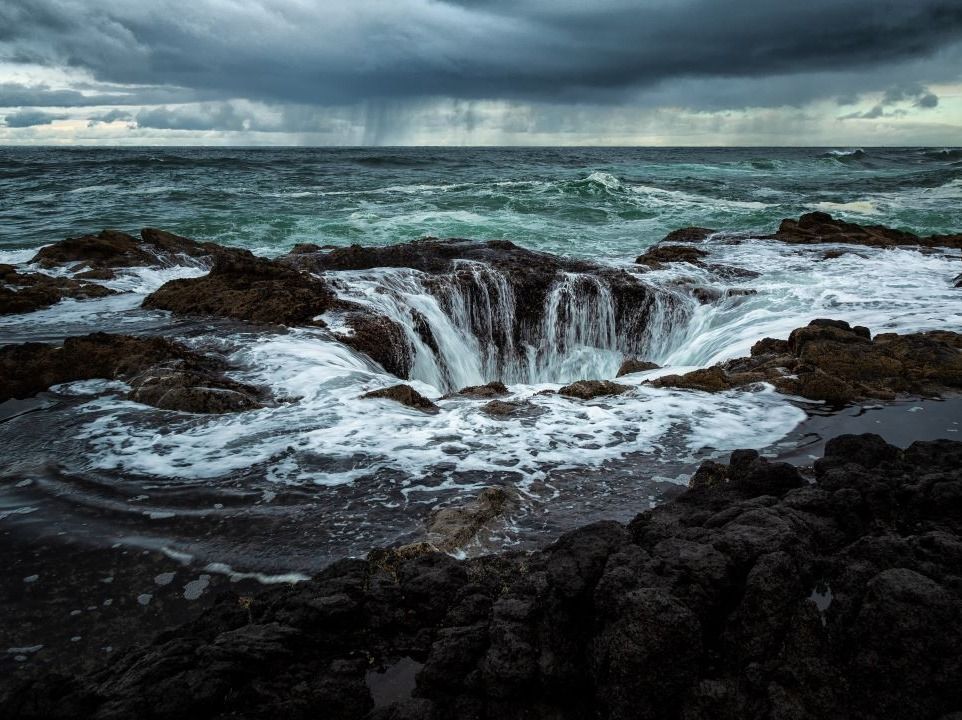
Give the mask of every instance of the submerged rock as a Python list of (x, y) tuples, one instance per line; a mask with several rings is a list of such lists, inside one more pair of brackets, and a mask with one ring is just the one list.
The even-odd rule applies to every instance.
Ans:
[(144, 308), (167, 310), (180, 314), (195, 315), (211, 315), (265, 324), (298, 325), (313, 324), (315, 318), (333, 307), (339, 306), (334, 294), (323, 280), (268, 259), (257, 257), (245, 250), (217, 257), (208, 275), (196, 278), (172, 280), (147, 297), (143, 304)]
[(361, 396), (362, 398), (373, 399), (388, 399), (425, 412), (436, 413), (441, 409), (435, 403), (423, 396), (410, 386), (404, 384), (400, 384), (387, 388), (368, 392)]
[(658, 369), (660, 366), (654, 363), (636, 358), (627, 358), (622, 363), (615, 377), (620, 377), (626, 375), (649, 370)]
[(93, 379), (124, 380), (131, 385), (129, 399), (164, 409), (201, 413), (217, 413), (251, 409), (262, 405), (262, 393), (257, 388), (230, 380), (223, 375), (223, 361), (201, 355), (174, 341), (159, 337), (145, 338), (101, 333), (67, 338), (61, 346), (39, 343), (29, 343), (0, 347), (0, 402), (15, 398), (30, 397), (56, 384)]
[(426, 527), (433, 546), (442, 551), (449, 552), (465, 546), (478, 535), (480, 531), (493, 521), (516, 509), (519, 505), (519, 497), (517, 491), (506, 487), (494, 487), (483, 490), (473, 501), (460, 506), (442, 508), (432, 512)]
[(65, 298), (84, 299), (104, 297), (115, 294), (115, 291), (98, 284), (65, 277), (54, 277), (40, 273), (20, 273), (12, 265), (0, 264), (0, 315), (30, 312), (53, 305)]
[(851, 327), (845, 321), (813, 320), (808, 326), (794, 330), (787, 341), (766, 338), (753, 345), (751, 357), (732, 360), (722, 364), (681, 375), (667, 375), (652, 381), (656, 387), (672, 387), (713, 392), (735, 388), (763, 381), (772, 383), (780, 392), (839, 405), (865, 398), (890, 399), (905, 393), (937, 395), (949, 389), (962, 387), (962, 335), (947, 331), (907, 334), (879, 334), (872, 340), (869, 329), (859, 326)]
[(929, 247), (939, 247), (962, 248), (962, 234), (921, 237), (912, 233), (881, 226), (863, 226), (837, 219), (824, 212), (813, 212), (802, 215), (797, 221), (789, 219), (783, 220), (778, 230), (772, 237), (779, 241), (794, 244), (841, 243), (881, 247), (891, 247), (909, 245)]
[(508, 417), (516, 415), (526, 410), (532, 409), (531, 403), (499, 400), (492, 400), (481, 407), (481, 411), (493, 417)]
[[(949, 717), (962, 706), (962, 570), (958, 561), (962, 547), (962, 442), (919, 442), (902, 451), (869, 434), (830, 441), (809, 482), (792, 466), (764, 460), (755, 451), (735, 451), (727, 462), (702, 465), (684, 494), (623, 524), (603, 521), (574, 530), (536, 553), (507, 552), (458, 561), (424, 543), (372, 552), (367, 560), (340, 560), (310, 581), (242, 598), (226, 593), (200, 617), (114, 659), (97, 671), (70, 677), (47, 675), (11, 687), (0, 703), (0, 715), (11, 720), (56, 716), (184, 718), (262, 717), (389, 718), (528, 718), (538, 720), (797, 717), (904, 719)], [(466, 538), (511, 506), (496, 487), (490, 498), (434, 515), (439, 538)], [(375, 708), (367, 673), (392, 666), (404, 657), (418, 668), (410, 689)]]
[(558, 390), (558, 394), (565, 396), (586, 400), (602, 396), (620, 395), (630, 390), (631, 386), (621, 384), (606, 380), (581, 380), (562, 387)]

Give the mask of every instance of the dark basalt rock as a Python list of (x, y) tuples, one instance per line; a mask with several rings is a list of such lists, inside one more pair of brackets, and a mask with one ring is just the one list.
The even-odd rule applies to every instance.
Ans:
[[(308, 582), (243, 598), (228, 594), (195, 621), (173, 629), (95, 671), (74, 677), (45, 676), (13, 686), (0, 702), (0, 715), (11, 720), (47, 717), (95, 718), (124, 717), (178, 718), (279, 717), (351, 720), (366, 718), (527, 718), (533, 720), (822, 717), (882, 720), (950, 717), (962, 704), (962, 505), (944, 499), (962, 496), (962, 442), (915, 443), (903, 452), (869, 435), (843, 437), (829, 443), (810, 484), (791, 466), (765, 460), (753, 451), (736, 451), (726, 463), (705, 463), (685, 493), (623, 525), (605, 521), (577, 529), (537, 553), (510, 552), (458, 561), (423, 543), (373, 552), (367, 560), (342, 560)], [(414, 667), (413, 687), (374, 706), (369, 679), (403, 660)], [(450, 515), (465, 537), (489, 512)], [(498, 496), (491, 504), (494, 514), (505, 509)]]
[(0, 315), (30, 312), (50, 306), (65, 298), (86, 299), (103, 297), (115, 294), (113, 290), (98, 284), (64, 277), (53, 277), (39, 273), (19, 273), (12, 265), (0, 264)]
[(493, 381), (484, 385), (476, 386), (467, 386), (458, 391), (455, 395), (479, 399), (503, 397), (509, 393), (508, 389), (501, 381)]
[(615, 377), (619, 377), (630, 374), (659, 368), (660, 366), (654, 363), (636, 358), (627, 358), (622, 363)]
[(881, 247), (891, 247), (909, 245), (928, 247), (939, 247), (962, 248), (962, 235), (936, 235), (925, 237), (920, 237), (912, 233), (881, 226), (863, 226), (836, 219), (824, 212), (813, 212), (802, 215), (797, 221), (789, 219), (783, 220), (778, 230), (772, 237), (779, 241), (794, 244), (841, 243)]
[(366, 355), (379, 364), (388, 372), (402, 379), (408, 379), (413, 359), (412, 353), (403, 328), (391, 319), (360, 308), (357, 312), (348, 312), (342, 319), (349, 332), (334, 334), (339, 341)]
[[(381, 267), (414, 269), (427, 274), (426, 285), (445, 307), (450, 306), (454, 297), (465, 298), (472, 309), (472, 331), (484, 342), (490, 342), (498, 348), (521, 347), (526, 343), (539, 346), (541, 339), (538, 335), (549, 292), (568, 273), (580, 273), (585, 276), (575, 281), (577, 293), (586, 297), (600, 293), (598, 281), (607, 286), (615, 300), (617, 325), (627, 337), (640, 337), (646, 323), (652, 298), (652, 291), (637, 278), (626, 272), (585, 261), (571, 259), (525, 249), (504, 240), (478, 242), (461, 239), (425, 238), (414, 242), (385, 246), (353, 246), (325, 251), (296, 253), (279, 258), (279, 262), (314, 273), (343, 270), (363, 270)], [(514, 326), (507, 330), (491, 323), (491, 305), (512, 305)], [(422, 338), (430, 348), (435, 339), (422, 334)], [(510, 298), (506, 297), (502, 279), (508, 283)]]
[(702, 390), (712, 392), (731, 389), (763, 381), (772, 383), (780, 392), (839, 405), (865, 398), (891, 399), (905, 393), (937, 395), (950, 389), (962, 387), (962, 335), (946, 331), (909, 334), (881, 334), (872, 339), (868, 329), (860, 326), (852, 327), (843, 321), (815, 320), (805, 327), (794, 330), (787, 341), (767, 338), (756, 343), (749, 358), (742, 358), (682, 375), (667, 375), (652, 381), (655, 386)]
[(558, 390), (558, 394), (563, 396), (577, 398), (586, 400), (602, 396), (620, 395), (630, 390), (631, 386), (621, 384), (606, 380), (581, 380), (562, 387)]
[(94, 379), (125, 380), (132, 386), (129, 399), (165, 409), (201, 413), (233, 412), (262, 406), (263, 394), (256, 388), (223, 377), (224, 363), (217, 359), (201, 355), (176, 342), (160, 337), (147, 338), (96, 333), (66, 339), (61, 347), (37, 342), (0, 347), (0, 402), (15, 398), (27, 398), (60, 383)]
[(702, 258), (707, 257), (708, 253), (695, 247), (680, 245), (657, 245), (650, 248), (643, 254), (636, 259), (636, 263), (646, 265), (653, 269), (660, 269), (666, 264), (678, 262), (684, 262), (700, 266), (704, 265)]
[(217, 256), (208, 276), (170, 281), (146, 298), (143, 304), (145, 308), (167, 310), (181, 314), (218, 316), (265, 324), (298, 325), (314, 324), (314, 318), (328, 310), (342, 306), (324, 281), (280, 263), (253, 255), (246, 250), (230, 254)]
[(95, 270), (101, 279), (108, 277), (107, 269), (116, 268), (159, 265), (163, 266), (195, 264), (199, 261), (208, 262), (216, 258), (243, 252), (237, 249), (225, 247), (211, 242), (199, 242), (164, 231), (152, 228), (144, 228), (139, 239), (120, 231), (107, 229), (98, 233), (67, 239), (41, 249), (31, 261), (46, 267), (69, 265)]
[(956, 288), (958, 288), (962, 287), (962, 274), (958, 275), (953, 281)]
[(496, 400), (492, 400), (481, 407), (481, 411), (493, 417), (511, 417), (533, 409), (532, 404), (525, 402)]
[(400, 384), (387, 388), (368, 392), (360, 397), (370, 399), (388, 399), (419, 410), (430, 413), (435, 413), (439, 411), (438, 406), (430, 400), (419, 393), (408, 385)]
[(661, 243), (699, 243), (703, 242), (712, 235), (718, 232), (717, 230), (694, 226), (675, 230), (669, 233), (665, 237)]

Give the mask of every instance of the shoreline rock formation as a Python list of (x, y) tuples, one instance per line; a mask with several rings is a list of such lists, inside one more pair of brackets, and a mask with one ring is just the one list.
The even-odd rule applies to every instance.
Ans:
[(838, 405), (866, 398), (893, 399), (900, 394), (934, 395), (962, 388), (962, 334), (946, 331), (905, 334), (883, 333), (872, 337), (868, 328), (851, 326), (844, 321), (816, 319), (807, 326), (793, 330), (788, 340), (762, 339), (752, 347), (750, 357), (737, 359), (682, 375), (665, 375), (653, 381), (654, 387), (670, 387), (714, 392), (742, 387), (760, 382), (771, 382), (779, 392)]
[(705, 462), (683, 494), (627, 523), (599, 522), (571, 532), (537, 553), (508, 552), (461, 561), (423, 547), (335, 563), (311, 581), (242, 598), (228, 593), (196, 620), (161, 633), (149, 644), (122, 654), (100, 669), (78, 676), (44, 675), (11, 687), (0, 702), (3, 718), (175, 718), (274, 717), (349, 720), (500, 718), (568, 720), (684, 718), (691, 720), (803, 717), (903, 720), (950, 717), (962, 704), (962, 442), (918, 442), (901, 451), (873, 435), (834, 438), (808, 478), (791, 465), (768, 461), (749, 450), (735, 451), (726, 464)]
[(223, 373), (227, 366), (222, 360), (195, 352), (178, 342), (161, 337), (139, 337), (101, 333), (67, 338), (61, 346), (39, 343), (0, 346), (0, 401), (30, 397), (57, 384), (90, 379), (124, 380), (131, 386), (128, 399), (162, 409), (198, 413), (222, 413), (254, 409), (263, 406), (266, 394), (259, 389), (227, 378)]

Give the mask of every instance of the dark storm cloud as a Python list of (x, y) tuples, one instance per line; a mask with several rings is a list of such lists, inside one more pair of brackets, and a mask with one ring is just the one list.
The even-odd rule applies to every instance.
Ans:
[(64, 119), (65, 115), (54, 114), (33, 110), (24, 110), (7, 115), (4, 120), (5, 126), (12, 128), (23, 128), (50, 124), (57, 120)]
[[(712, 103), (732, 107), (769, 103), (802, 95), (847, 96), (885, 88), (892, 67), (924, 61), (926, 77), (908, 77), (906, 82), (933, 82), (958, 78), (957, 51), (962, 33), (962, 4), (957, 0), (809, 0), (799, 3), (760, 0), (600, 0), (591, 4), (573, 0), (464, 0), (460, 2), (425, 0), (326, 2), (240, 0), (226, 5), (215, 0), (161, 0), (121, 3), (102, 0), (9, 0), (0, 6), (0, 58), (88, 70), (98, 81), (191, 89), (198, 99), (233, 97), (314, 105), (348, 104), (374, 99), (403, 101), (421, 97), (500, 98), (531, 101), (614, 102), (647, 89), (670, 96), (670, 84), (718, 79), (730, 90), (743, 83), (739, 97)], [(806, 85), (804, 78), (839, 74), (851, 79), (849, 84)], [(692, 95), (676, 98), (679, 105), (703, 107), (702, 98)], [(918, 94), (918, 107), (932, 107), (933, 99)], [(799, 78), (800, 95), (785, 78)], [(167, 124), (190, 124), (190, 120), (173, 118)]]

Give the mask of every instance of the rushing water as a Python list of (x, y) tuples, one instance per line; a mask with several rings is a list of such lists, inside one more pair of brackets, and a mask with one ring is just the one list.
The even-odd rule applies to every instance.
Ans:
[[(642, 273), (632, 259), (671, 229), (693, 224), (764, 234), (781, 219), (819, 208), (855, 221), (886, 224), (922, 233), (962, 231), (962, 153), (955, 150), (651, 150), (471, 149), (97, 150), (1, 149), (0, 154), (0, 262), (26, 263), (39, 245), (106, 226), (132, 230), (147, 224), (276, 256), (299, 242), (386, 244), (428, 235), (510, 239), (531, 249), (590, 259), (637, 275), (651, 291), (636, 326), (618, 321), (618, 306), (605, 279), (571, 272), (549, 291), (540, 325), (513, 336), (517, 308), (512, 287), (499, 271), (480, 263), (463, 262), (447, 286), (408, 269), (329, 273), (340, 293), (402, 323), (414, 352), (413, 386), (434, 399), (461, 386), (502, 379), (527, 407), (517, 418), (491, 418), (474, 399), (448, 398), (434, 416), (382, 401), (360, 401), (360, 394), (398, 381), (338, 341), (338, 318), (329, 316), (329, 328), (266, 331), (218, 321), (185, 320), (139, 309), (143, 297), (168, 279), (203, 274), (203, 268), (133, 269), (106, 283), (127, 293), (93, 301), (69, 301), (28, 315), (0, 317), (3, 342), (56, 339), (89, 331), (159, 332), (226, 353), (237, 367), (234, 376), (296, 401), (236, 415), (198, 416), (161, 411), (125, 400), (122, 383), (87, 382), (58, 387), (31, 403), (7, 406), (0, 433), (5, 455), (0, 523), (54, 523), (59, 532), (194, 557), (203, 567), (282, 574), (315, 571), (332, 557), (362, 553), (373, 545), (416, 537), (430, 507), (467, 498), (490, 484), (508, 484), (522, 491), (522, 509), (481, 547), (534, 543), (590, 519), (632, 516), (702, 459), (746, 446), (775, 450), (806, 415), (801, 405), (766, 389), (712, 395), (650, 388), (645, 379), (742, 355), (762, 336), (780, 337), (816, 316), (844, 319), (881, 331), (962, 327), (962, 304), (950, 281), (959, 271), (958, 253), (865, 249), (823, 262), (824, 247), (791, 247), (749, 236), (739, 244), (708, 241), (712, 262), (762, 273), (754, 279), (725, 279), (690, 264)], [(666, 367), (621, 379), (634, 389), (625, 395), (581, 403), (541, 392), (577, 378), (611, 378), (629, 354)], [(701, 304), (692, 289), (758, 291)], [(429, 326), (434, 347), (425, 341), (417, 322)]]

